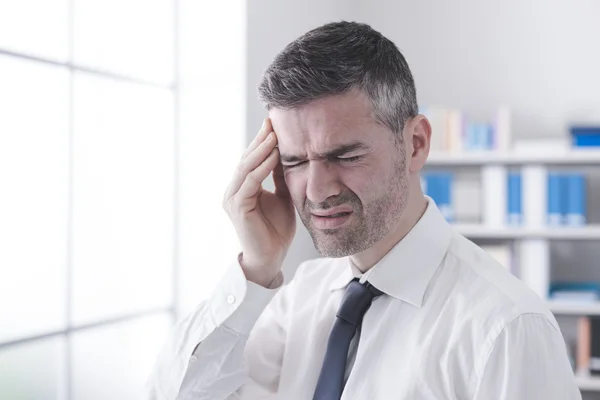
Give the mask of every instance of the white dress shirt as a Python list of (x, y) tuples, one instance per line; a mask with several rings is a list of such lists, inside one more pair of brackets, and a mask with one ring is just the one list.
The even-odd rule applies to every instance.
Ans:
[[(373, 268), (361, 277), (385, 293), (374, 301), (364, 318), (342, 399), (347, 400), (383, 399), (432, 400), (581, 400), (567, 356), (565, 343), (555, 319), (543, 301), (480, 248), (456, 232), (445, 220), (432, 200), (428, 198), (429, 204), (425, 213), (412, 230)], [(329, 334), (346, 286), (358, 274), (347, 257), (336, 259), (319, 259), (303, 263), (290, 283), (278, 289), (267, 289), (247, 281), (238, 263), (232, 265), (210, 299), (179, 323), (159, 356), (147, 387), (149, 400), (189, 400), (262, 399), (311, 400), (321, 368)]]

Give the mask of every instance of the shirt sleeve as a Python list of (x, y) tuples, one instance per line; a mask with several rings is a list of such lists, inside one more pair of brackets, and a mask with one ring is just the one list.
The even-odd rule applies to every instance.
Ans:
[[(146, 384), (146, 398), (150, 400), (197, 400), (268, 399), (276, 391), (279, 369), (276, 360), (282, 358), (285, 333), (278, 320), (277, 305), (269, 306), (280, 288), (268, 289), (247, 281), (238, 261), (233, 264), (226, 272), (210, 299), (202, 303), (186, 318), (177, 324), (158, 356), (153, 370)], [(258, 367), (260, 372), (257, 377), (248, 373), (248, 362), (255, 364), (252, 368)], [(270, 286), (281, 286), (282, 277)]]
[(567, 355), (565, 343), (559, 329), (551, 323), (545, 315), (539, 314), (526, 314), (517, 318), (507, 325), (495, 340), (492, 349), (475, 393), (474, 400), (529, 400), (533, 399), (556, 400), (581, 400), (581, 394), (575, 382), (574, 376)]

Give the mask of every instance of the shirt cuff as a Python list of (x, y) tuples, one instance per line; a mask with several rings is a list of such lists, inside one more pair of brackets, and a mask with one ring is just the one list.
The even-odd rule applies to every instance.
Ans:
[(281, 272), (275, 280), (271, 283), (270, 288), (266, 288), (247, 280), (241, 266), (238, 261), (234, 262), (228, 269), (216, 289), (211, 298), (210, 303), (211, 312), (215, 325), (219, 326), (223, 325), (237, 333), (242, 334), (248, 334), (266, 307), (278, 291), (281, 286), (283, 279)]

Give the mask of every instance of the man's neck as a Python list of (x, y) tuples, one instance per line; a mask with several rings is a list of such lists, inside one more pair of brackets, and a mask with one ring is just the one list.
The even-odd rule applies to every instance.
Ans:
[(406, 235), (415, 225), (423, 215), (427, 207), (427, 200), (420, 191), (412, 200), (409, 195), (409, 200), (398, 223), (390, 231), (387, 235), (371, 247), (363, 252), (350, 256), (350, 260), (355, 267), (364, 273), (370, 269), (378, 262), (399, 242), (403, 239)]

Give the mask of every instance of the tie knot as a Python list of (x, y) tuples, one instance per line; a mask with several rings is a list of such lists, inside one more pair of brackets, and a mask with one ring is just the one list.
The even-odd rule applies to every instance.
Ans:
[(378, 289), (369, 282), (365, 282), (365, 286), (367, 287), (374, 297), (377, 297), (383, 294), (383, 292)]
[(346, 321), (353, 325), (358, 325), (371, 304), (373, 298), (380, 295), (383, 293), (370, 284), (371, 283), (362, 284), (356, 279), (349, 283), (340, 306), (337, 313), (337, 317)]

